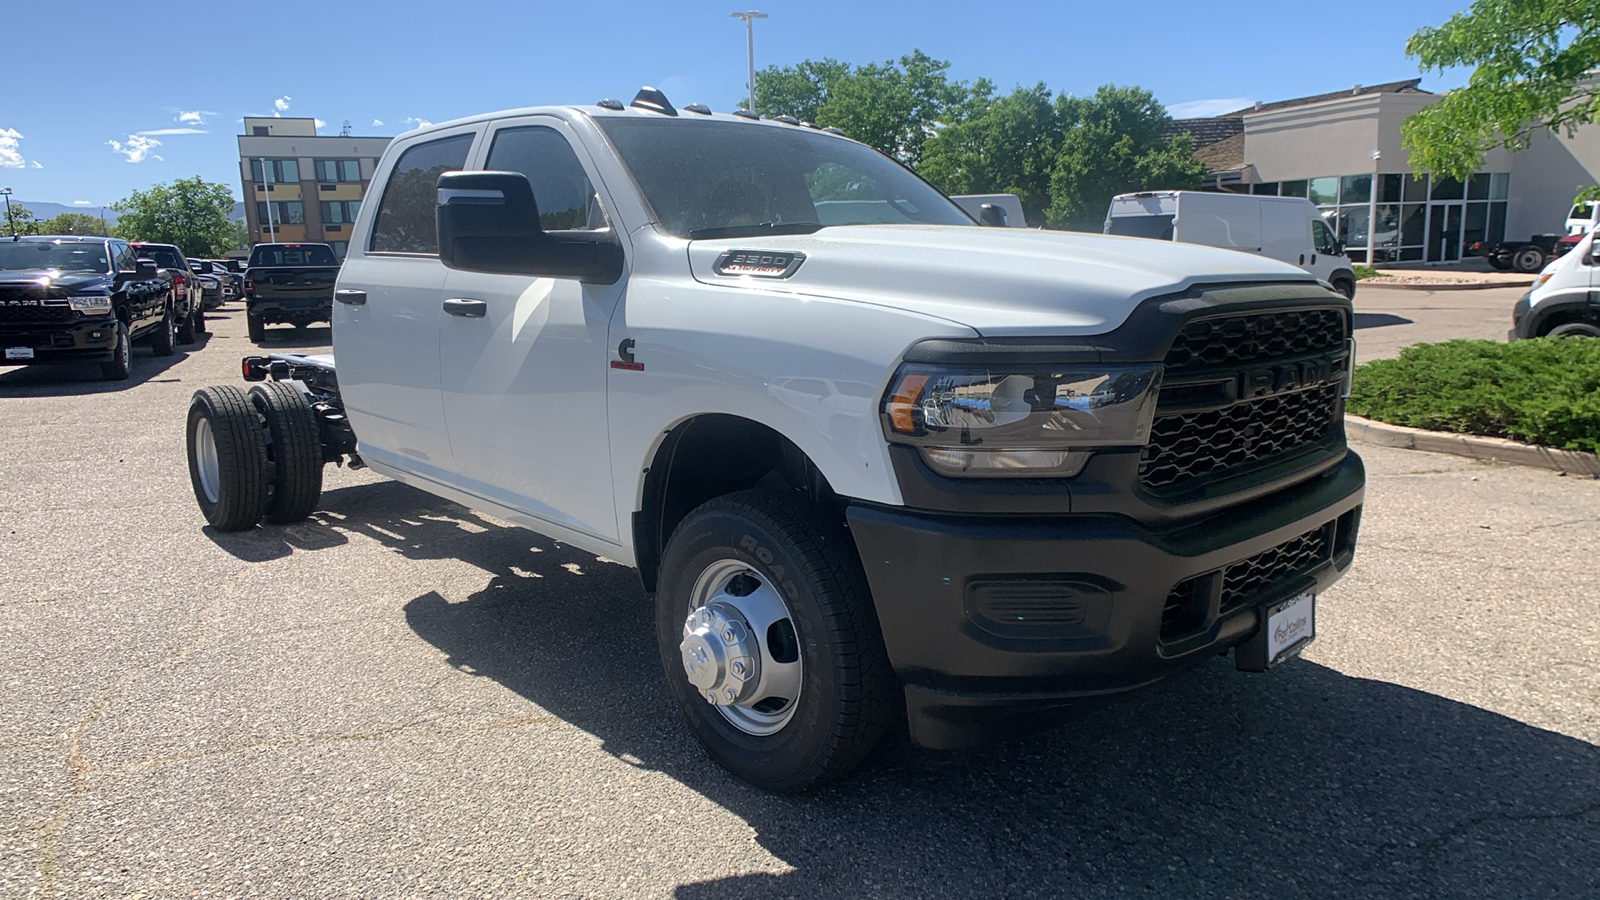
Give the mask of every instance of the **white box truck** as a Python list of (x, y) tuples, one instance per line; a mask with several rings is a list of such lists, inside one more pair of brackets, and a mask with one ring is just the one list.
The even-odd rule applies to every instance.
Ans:
[(1356, 280), (1344, 248), (1315, 206), (1305, 199), (1191, 191), (1162, 191), (1121, 194), (1112, 199), (1103, 231), (1107, 234), (1168, 240), (1249, 252), (1301, 267), (1349, 298), (1354, 296)]

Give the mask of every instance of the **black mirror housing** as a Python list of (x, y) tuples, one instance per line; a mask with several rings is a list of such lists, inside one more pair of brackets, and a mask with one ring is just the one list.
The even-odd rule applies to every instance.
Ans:
[(471, 271), (574, 279), (585, 283), (612, 284), (621, 278), (623, 266), (622, 246), (613, 231), (546, 231), (541, 228), (538, 207), (528, 180), (521, 172), (446, 172), (437, 179), (437, 228), (440, 259), (449, 268)]
[(995, 204), (989, 203), (983, 203), (979, 210), (979, 223), (988, 227), (1008, 227), (1008, 216), (1004, 209)]
[(150, 280), (158, 277), (159, 273), (159, 267), (155, 261), (147, 259), (138, 259), (135, 272), (136, 277), (141, 280)]

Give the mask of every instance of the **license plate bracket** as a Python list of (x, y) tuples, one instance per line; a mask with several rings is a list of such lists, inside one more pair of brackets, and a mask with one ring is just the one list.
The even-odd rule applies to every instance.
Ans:
[(1258, 609), (1259, 626), (1255, 634), (1235, 649), (1236, 668), (1246, 671), (1266, 671), (1298, 655), (1315, 637), (1315, 610), (1316, 594), (1310, 590), (1287, 599), (1265, 604)]
[(33, 348), (29, 347), (9, 347), (5, 349), (5, 359), (10, 360), (30, 360), (35, 358), (35, 353)]

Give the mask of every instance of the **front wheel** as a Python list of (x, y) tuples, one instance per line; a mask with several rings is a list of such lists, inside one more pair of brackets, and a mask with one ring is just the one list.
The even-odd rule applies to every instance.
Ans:
[(1333, 289), (1348, 300), (1353, 300), (1356, 289), (1354, 281), (1347, 278), (1334, 279), (1332, 283)]
[(175, 353), (176, 335), (176, 329), (173, 312), (169, 309), (165, 312), (161, 323), (150, 338), (150, 345), (155, 356), (170, 356)]
[(1600, 337), (1600, 328), (1593, 324), (1581, 322), (1568, 322), (1554, 327), (1546, 335), (1550, 337)]
[(131, 356), (132, 352), (130, 332), (127, 323), (118, 321), (116, 327), (116, 342), (113, 349), (113, 357), (111, 361), (101, 363), (101, 375), (104, 380), (127, 380), (131, 375), (132, 367)]
[(1540, 248), (1534, 245), (1526, 245), (1516, 250), (1512, 258), (1512, 266), (1518, 272), (1530, 274), (1539, 272), (1545, 266), (1545, 254)]
[(770, 791), (795, 792), (816, 788), (849, 773), (873, 749), (894, 716), (898, 686), (888, 661), (866, 580), (850, 538), (838, 521), (798, 495), (749, 490), (715, 499), (692, 511), (674, 531), (663, 556), (657, 603), (658, 640), (667, 680), (693, 733), (715, 760), (738, 777)]

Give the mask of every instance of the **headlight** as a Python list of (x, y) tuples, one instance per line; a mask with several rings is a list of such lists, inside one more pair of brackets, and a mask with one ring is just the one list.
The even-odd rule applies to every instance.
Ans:
[(981, 372), (939, 366), (907, 364), (898, 372), (883, 403), (884, 428), (890, 441), (918, 446), (925, 461), (940, 474), (970, 477), (1071, 477), (1078, 473), (1097, 447), (1138, 446), (1147, 443), (1161, 376), (1160, 365), (1080, 368), (1007, 367)]
[(69, 304), (72, 309), (79, 312), (89, 313), (110, 311), (112, 307), (112, 302), (110, 297), (106, 295), (77, 295), (69, 298)]

